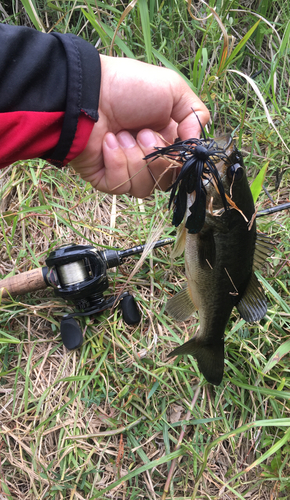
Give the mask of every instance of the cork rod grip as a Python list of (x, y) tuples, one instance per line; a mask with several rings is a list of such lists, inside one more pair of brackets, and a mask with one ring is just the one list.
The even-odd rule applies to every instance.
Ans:
[(14, 296), (19, 295), (23, 295), (27, 293), (42, 289), (46, 289), (47, 285), (44, 278), (46, 268), (38, 268), (17, 275), (0, 280), (0, 297), (5, 298), (9, 297), (9, 295)]

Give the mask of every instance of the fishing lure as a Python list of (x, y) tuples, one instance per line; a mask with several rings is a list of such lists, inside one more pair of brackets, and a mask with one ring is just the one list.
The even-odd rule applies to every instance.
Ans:
[[(174, 205), (172, 224), (176, 227), (179, 226), (183, 219), (187, 208), (187, 194), (195, 193), (195, 199), (193, 204), (189, 207), (190, 213), (186, 221), (185, 226), (190, 234), (196, 234), (200, 232), (204, 224), (206, 211), (206, 189), (204, 181), (207, 181), (215, 185), (221, 197), (226, 212), (229, 207), (219, 173), (216, 167), (215, 163), (220, 160), (229, 161), (229, 156), (225, 153), (232, 141), (231, 136), (222, 148), (214, 139), (207, 138), (197, 115), (196, 115), (202, 131), (202, 139), (196, 139), (194, 138), (183, 141), (178, 141), (171, 145), (164, 147), (156, 147), (154, 152), (146, 156), (145, 160), (154, 160), (159, 157), (164, 157), (169, 160), (173, 160), (181, 164), (182, 168), (175, 182), (169, 187), (167, 191), (171, 191), (169, 202), (169, 208)], [(234, 163), (238, 163), (239, 158), (237, 158)]]

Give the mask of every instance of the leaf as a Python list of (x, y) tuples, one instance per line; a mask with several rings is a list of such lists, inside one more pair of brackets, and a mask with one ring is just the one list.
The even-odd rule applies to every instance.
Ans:
[[(127, 46), (118, 36), (115, 37), (115, 42), (116, 44), (122, 52), (124, 52), (125, 55), (130, 58), (135, 59), (135, 57), (133, 53)], [(112, 39), (114, 35), (114, 31), (105, 24), (106, 23), (100, 22), (101, 25), (104, 30), (111, 39)]]
[(142, 474), (142, 473), (152, 469), (158, 467), (164, 463), (166, 464), (179, 457), (186, 454), (186, 450), (182, 447), (180, 449), (173, 452), (169, 454), (147, 463), (145, 465), (136, 468), (132, 471), (108, 486), (107, 486), (96, 494), (93, 498), (96, 499), (102, 497), (107, 492), (112, 490), (121, 484), (131, 480), (134, 477)]
[(268, 361), (262, 372), (266, 374), (268, 372), (277, 364), (278, 364), (285, 355), (289, 354), (290, 350), (290, 339), (286, 341), (275, 351), (275, 352)]
[(119, 20), (112, 39), (110, 49), (110, 56), (112, 56), (113, 47), (115, 42), (115, 39), (119, 30), (120, 25), (121, 25), (125, 18), (135, 6), (138, 0), (132, 0), (127, 6), (123, 12)]
[(180, 420), (181, 415), (183, 411), (183, 407), (180, 405), (172, 404), (170, 407), (170, 415), (169, 419), (171, 424), (173, 424), (179, 422)]
[(290, 20), (287, 25), (287, 27), (284, 33), (281, 45), (279, 50), (279, 54), (280, 56), (284, 55), (285, 50), (288, 44), (289, 44), (290, 30)]
[(1, 495), (0, 499), (1, 498), (3, 498), (3, 500), (13, 500), (13, 498), (7, 485), (4, 481), (4, 479), (0, 479), (0, 487), (3, 491), (4, 494), (5, 492), (5, 497)]
[(191, 89), (195, 92), (197, 92), (197, 90), (190, 80), (177, 69), (166, 57), (161, 54), (156, 49), (152, 48), (152, 52), (157, 59), (159, 59), (162, 64), (169, 69), (171, 69), (179, 74), (185, 81)]
[(22, 3), (24, 7), (27, 14), (37, 30), (40, 31), (45, 32), (44, 26), (40, 18), (32, 0), (22, 0)]
[(241, 50), (242, 48), (247, 42), (254, 32), (258, 26), (261, 20), (260, 18), (252, 28), (251, 28), (237, 45), (230, 56), (225, 63), (224, 68), (229, 65), (232, 60), (236, 57)]
[(65, 13), (65, 11), (66, 10), (62, 9), (56, 5), (51, 2), (48, 2), (47, 5), (47, 7), (62, 13)]
[(155, 392), (159, 386), (159, 384), (160, 386), (159, 381), (156, 381), (153, 385), (148, 395), (148, 400), (150, 399)]
[(106, 37), (108, 36), (110, 39), (115, 41), (115, 43), (122, 52), (128, 57), (134, 59), (135, 57), (133, 53), (119, 37), (115, 35), (115, 40), (114, 37), (114, 31), (101, 21), (97, 22), (95, 18), (92, 14), (87, 12), (82, 8), (81, 10), (86, 17), (90, 22), (100, 37), (104, 45), (106, 45), (107, 41)]
[(251, 185), (251, 191), (253, 198), (255, 204), (257, 200), (260, 193), (261, 192), (265, 177), (268, 165), (269, 165), (269, 162), (266, 162), (264, 166), (262, 168), (259, 173), (256, 177)]
[(240, 71), (236, 70), (228, 70), (228, 72), (233, 73), (239, 74), (239, 75), (247, 80), (250, 84), (260, 101), (264, 109), (268, 122), (273, 128), (277, 134), (283, 144), (290, 154), (290, 150), (276, 127), (271, 117), (265, 101), (257, 85), (251, 77)]
[(192, 74), (192, 78), (198, 94), (204, 82), (205, 74), (207, 68), (208, 60), (208, 56), (207, 49), (205, 48), (199, 48), (196, 54), (196, 56), (194, 62)]
[(147, 58), (147, 62), (150, 63), (152, 62), (152, 53), (151, 34), (150, 23), (148, 7), (147, 0), (139, 0), (138, 5), (140, 14), (143, 33)]
[(272, 295), (279, 305), (283, 310), (285, 312), (290, 315), (290, 308), (286, 301), (282, 299), (282, 298), (270, 284), (268, 280), (263, 277), (257, 270), (255, 273), (264, 286), (270, 293)]
[(3, 218), (6, 222), (8, 226), (12, 226), (12, 222), (13, 224), (15, 217), (18, 221), (19, 214), (14, 211), (8, 210), (4, 212), (3, 212), (2, 216)]

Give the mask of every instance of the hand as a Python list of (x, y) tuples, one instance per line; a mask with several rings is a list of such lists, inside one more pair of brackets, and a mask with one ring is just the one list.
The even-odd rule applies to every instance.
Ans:
[[(148, 196), (159, 178), (169, 165), (167, 161), (159, 158), (147, 166), (143, 158), (154, 150), (154, 146), (167, 146), (158, 133), (171, 145), (177, 136), (182, 140), (200, 137), (200, 127), (192, 109), (196, 112), (202, 125), (206, 124), (209, 118), (209, 112), (203, 103), (191, 90), (182, 78), (174, 71), (140, 62), (129, 58), (115, 58), (101, 55), (101, 69), (102, 73), (99, 108), (99, 120), (94, 126), (86, 147), (82, 153), (70, 163), (85, 181), (89, 181), (94, 188), (107, 193), (122, 194), (127, 193), (140, 198)], [(172, 170), (168, 169), (156, 186), (165, 189), (171, 184)]]

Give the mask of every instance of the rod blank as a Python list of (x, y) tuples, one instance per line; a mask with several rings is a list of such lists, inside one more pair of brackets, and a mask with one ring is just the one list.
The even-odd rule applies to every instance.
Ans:
[(258, 217), (275, 213), (286, 209), (290, 209), (290, 202), (287, 202), (287, 203), (279, 205), (257, 212), (256, 217)]

